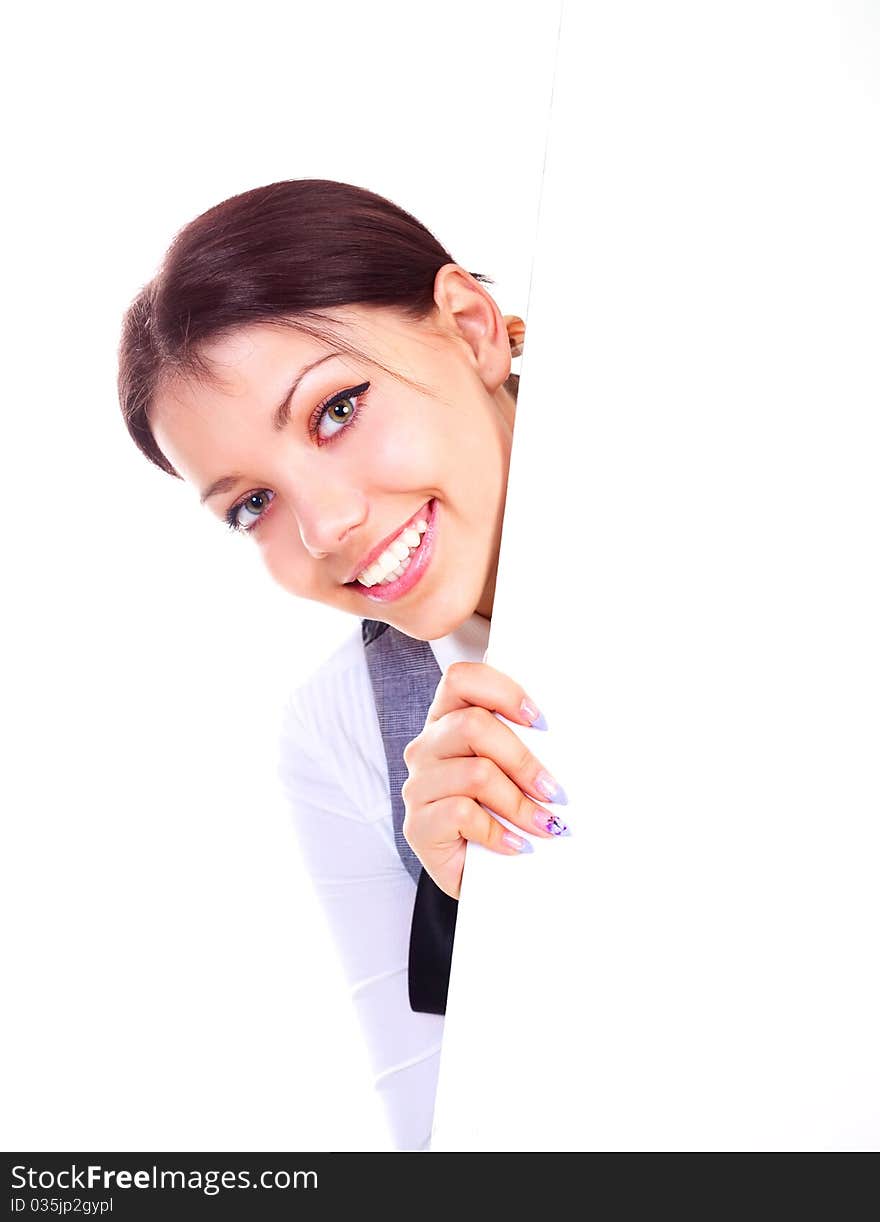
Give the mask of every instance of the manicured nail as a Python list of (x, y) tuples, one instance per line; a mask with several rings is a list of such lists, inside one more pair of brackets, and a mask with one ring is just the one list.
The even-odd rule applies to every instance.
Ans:
[(571, 832), (568, 826), (557, 815), (540, 810), (535, 812), (533, 819), (536, 826), (541, 830), (555, 836), (570, 836)]
[(543, 730), (547, 730), (547, 724), (545, 719), (538, 709), (528, 698), (524, 698), (519, 709), (529, 722), (532, 728)]
[(533, 847), (530, 842), (510, 832), (504, 832), (501, 838), (504, 843), (509, 847), (515, 849), (517, 852), (526, 853), (534, 852)]
[(545, 800), (556, 804), (567, 805), (568, 800), (564, 790), (555, 779), (545, 770), (541, 770), (537, 776), (535, 782), (536, 788)]

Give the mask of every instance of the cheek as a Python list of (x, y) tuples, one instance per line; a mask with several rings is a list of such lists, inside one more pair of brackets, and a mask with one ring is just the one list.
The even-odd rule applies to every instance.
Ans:
[(256, 541), (263, 564), (275, 582), (289, 592), (301, 597), (310, 598), (310, 588), (314, 580), (314, 561), (303, 545), (295, 524), (290, 516), (283, 513), (283, 506), (277, 506), (282, 512), (273, 516), (273, 520), (267, 522)]
[(467, 490), (469, 500), (475, 494), (497, 496), (497, 488), (490, 495), (486, 483), (496, 486), (501, 458), (497, 436), (487, 415), (485, 405), (473, 398), (473, 391), (465, 385), (456, 398), (453, 391), (447, 391), (448, 402), (422, 399), (390, 405), (368, 434), (369, 445), (358, 451), (355, 464), (366, 489), (404, 491), (436, 488), (446, 491), (457, 499)]
[[(429, 409), (419, 405), (407, 413), (390, 414), (379, 427), (372, 429), (356, 453), (351, 455), (353, 467), (351, 477), (358, 480), (360, 486), (377, 491), (388, 489), (404, 491), (425, 483), (433, 484), (443, 463), (444, 451), (441, 440), (428, 425), (426, 414)], [(351, 438), (355, 445), (360, 438)]]

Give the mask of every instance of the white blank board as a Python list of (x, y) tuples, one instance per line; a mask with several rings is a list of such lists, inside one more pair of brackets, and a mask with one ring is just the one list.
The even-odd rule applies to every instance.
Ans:
[(496, 602), (487, 661), (519, 679), (546, 714), (549, 731), (518, 731), (567, 788), (572, 835), (512, 860), (470, 847), (462, 892), (435, 1120), (434, 1150), (800, 1150), (880, 1147), (880, 983), (878, 979), (880, 804), (880, 6), (862, 3), (639, 3), (611, 0), (564, 7)]

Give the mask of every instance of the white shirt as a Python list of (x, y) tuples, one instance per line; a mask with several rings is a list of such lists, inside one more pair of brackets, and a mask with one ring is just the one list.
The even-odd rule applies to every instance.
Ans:
[[(408, 947), (416, 885), (395, 848), (388, 773), (359, 621), (356, 632), (290, 696), (282, 719), (278, 775), (290, 804), (304, 857), (338, 947), (375, 1074), (374, 1082), (384, 1101), (393, 1139), (399, 1150), (429, 1149), (444, 1016), (411, 1011), (408, 994)], [(488, 642), (490, 620), (475, 614), (450, 635), (429, 643), (442, 672), (455, 660), (482, 661)]]

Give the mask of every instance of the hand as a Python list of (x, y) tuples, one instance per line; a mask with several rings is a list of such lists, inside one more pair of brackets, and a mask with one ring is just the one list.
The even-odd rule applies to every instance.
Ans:
[(541, 717), (523, 689), (505, 674), (484, 663), (456, 662), (448, 668), (438, 687), (422, 732), (406, 746), (403, 756), (410, 775), (401, 789), (405, 807), (404, 836), (436, 884), (454, 899), (459, 897), (467, 841), (474, 840), (499, 853), (512, 855), (531, 850), (530, 841), (514, 834), (484, 809), (481, 803), (528, 833), (549, 839), (568, 832), (566, 825), (539, 802), (567, 803), (565, 793), (513, 731), (493, 715), (496, 711), (513, 723), (530, 726)]

